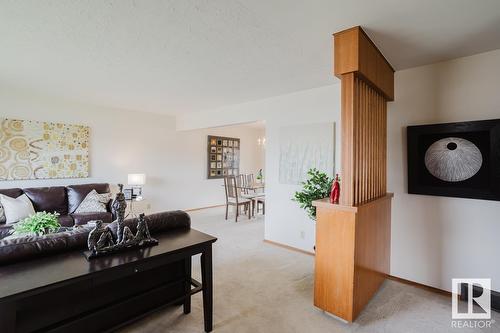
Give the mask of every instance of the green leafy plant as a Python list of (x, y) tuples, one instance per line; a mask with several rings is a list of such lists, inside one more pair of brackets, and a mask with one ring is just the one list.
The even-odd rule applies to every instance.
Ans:
[(52, 233), (58, 230), (61, 226), (58, 220), (59, 213), (38, 212), (24, 219), (13, 225), (13, 235), (34, 234), (40, 236), (48, 233)]
[(316, 220), (316, 208), (312, 205), (312, 201), (324, 198), (330, 195), (333, 178), (330, 177), (325, 173), (313, 168), (308, 171), (308, 179), (304, 182), (302, 182), (303, 189), (301, 191), (295, 192), (293, 200), (299, 203), (300, 207), (306, 210), (307, 214), (312, 220)]

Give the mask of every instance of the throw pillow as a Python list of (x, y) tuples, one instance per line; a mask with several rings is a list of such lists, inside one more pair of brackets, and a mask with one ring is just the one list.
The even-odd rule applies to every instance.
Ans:
[(6, 223), (6, 220), (3, 207), (2, 206), (0, 202), (0, 224), (2, 224)]
[(92, 190), (85, 198), (78, 207), (74, 213), (88, 213), (107, 212), (106, 206), (110, 199), (110, 193), (99, 194), (96, 190)]
[(15, 223), (31, 215), (36, 214), (31, 200), (24, 194), (17, 198), (13, 198), (0, 194), (0, 204), (2, 205), (7, 224)]

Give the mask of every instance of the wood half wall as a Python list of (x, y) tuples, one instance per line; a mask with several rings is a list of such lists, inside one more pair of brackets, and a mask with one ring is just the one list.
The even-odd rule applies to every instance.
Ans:
[(378, 49), (359, 26), (334, 34), (334, 74), (341, 79), (341, 191), (340, 204), (332, 204), (328, 199), (318, 200), (313, 203), (317, 210), (314, 302), (315, 306), (350, 322), (354, 320), (368, 303), (385, 279), (390, 270), (391, 216), (391, 206), (392, 194), (387, 194), (387, 102), (393, 100), (394, 88), (394, 71)]

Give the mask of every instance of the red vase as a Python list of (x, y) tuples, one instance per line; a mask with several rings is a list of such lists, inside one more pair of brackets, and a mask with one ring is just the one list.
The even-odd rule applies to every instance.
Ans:
[(338, 204), (339, 202), (340, 190), (340, 186), (338, 174), (336, 174), (336, 176), (335, 180), (332, 184), (332, 187), (330, 197), (330, 202), (333, 204)]

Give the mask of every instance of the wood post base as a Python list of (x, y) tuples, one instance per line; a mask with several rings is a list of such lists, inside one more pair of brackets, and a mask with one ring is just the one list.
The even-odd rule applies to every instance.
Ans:
[(364, 307), (370, 300), (383, 282), (390, 269), (391, 207), (391, 200), (393, 195), (388, 193), (384, 196), (357, 206), (347, 206), (331, 204), (328, 199), (318, 200), (313, 203), (317, 210), (315, 271), (314, 305), (323, 310), (349, 322), (354, 321)]

